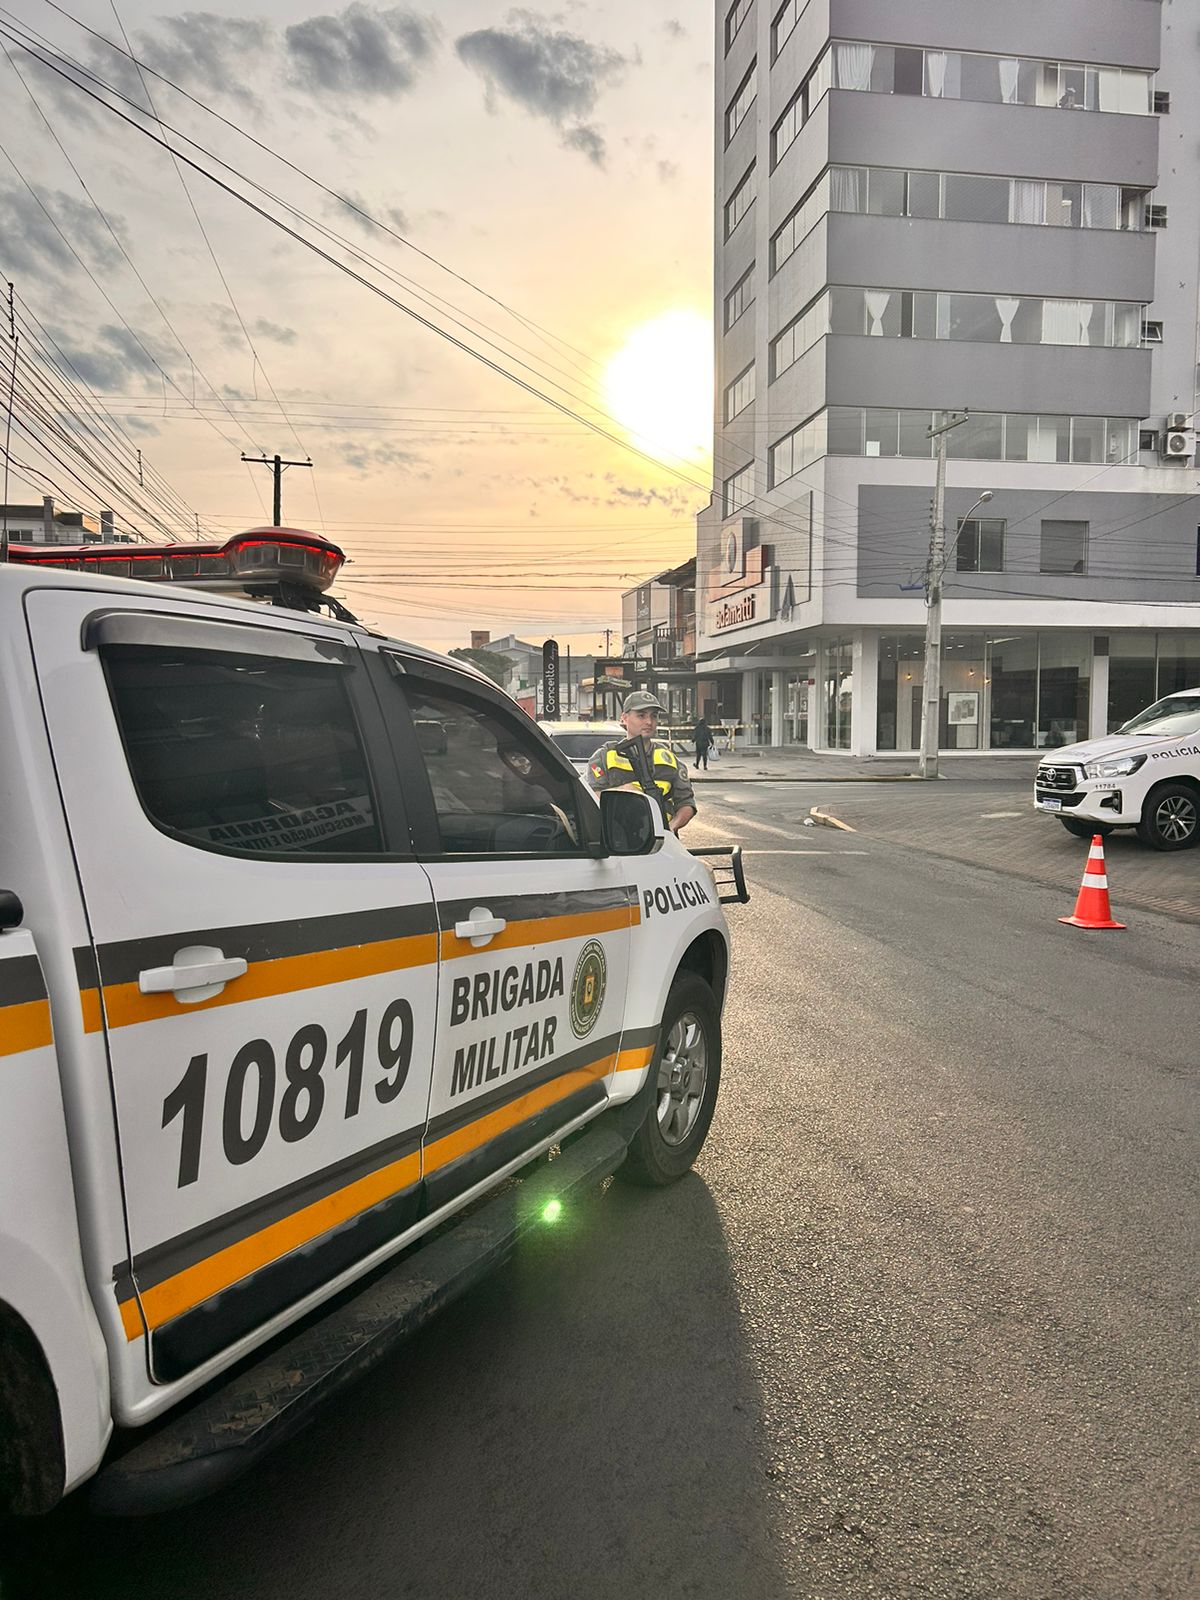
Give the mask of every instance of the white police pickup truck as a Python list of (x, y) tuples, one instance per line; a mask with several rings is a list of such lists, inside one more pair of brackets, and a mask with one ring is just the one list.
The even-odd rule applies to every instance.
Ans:
[[(535, 1228), (616, 1169), (645, 1184), (669, 1183), (689, 1169), (705, 1139), (717, 1099), (729, 942), (713, 873), (664, 830), (657, 806), (637, 792), (587, 797), (567, 760), (505, 696), (469, 669), (311, 609), (341, 560), (337, 548), (314, 536), (271, 528), (217, 546), (13, 548), (0, 580), (0, 1510), (42, 1511), (89, 1478), (98, 1509), (136, 1512), (177, 1504), (235, 1476)], [(286, 600), (253, 605), (230, 589)], [(440, 1226), (471, 1205), (466, 1226)]]
[(1179, 850), (1195, 845), (1200, 837), (1200, 689), (1180, 691), (1159, 700), (1107, 737), (1063, 747), (1041, 761), (1035, 777), (1035, 809), (1055, 816), (1069, 832), (1082, 838), (1120, 827), (1133, 827), (1144, 842), (1160, 850)]

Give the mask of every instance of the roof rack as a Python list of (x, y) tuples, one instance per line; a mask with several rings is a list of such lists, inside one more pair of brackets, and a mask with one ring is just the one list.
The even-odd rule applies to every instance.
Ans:
[(325, 607), (341, 620), (356, 621), (352, 614), (327, 592), (345, 561), (344, 551), (322, 536), (302, 529), (262, 527), (235, 534), (224, 543), (187, 541), (151, 546), (88, 543), (76, 545), (9, 543), (7, 560), (14, 565), (171, 583), (241, 594), (293, 609), (312, 611)]

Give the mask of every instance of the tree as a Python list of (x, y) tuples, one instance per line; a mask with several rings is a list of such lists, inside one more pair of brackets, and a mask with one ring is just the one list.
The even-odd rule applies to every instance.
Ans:
[(477, 668), (499, 686), (504, 689), (512, 669), (512, 664), (508, 658), (495, 652), (479, 648), (462, 647), (451, 649), (448, 653), (450, 657), (465, 661)]

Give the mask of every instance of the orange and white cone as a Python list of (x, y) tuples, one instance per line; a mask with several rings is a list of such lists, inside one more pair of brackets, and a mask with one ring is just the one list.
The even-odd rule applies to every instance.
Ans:
[(1106, 874), (1102, 836), (1096, 833), (1092, 840), (1087, 863), (1073, 914), (1057, 919), (1062, 923), (1090, 930), (1105, 929), (1122, 929), (1127, 926), (1112, 919)]

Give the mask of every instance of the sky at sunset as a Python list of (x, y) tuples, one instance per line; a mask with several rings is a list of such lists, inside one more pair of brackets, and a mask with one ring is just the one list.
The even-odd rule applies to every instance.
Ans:
[[(270, 473), (240, 463), (240, 452), (314, 460), (284, 475), (283, 522), (327, 532), (352, 558), (341, 591), (363, 619), (439, 648), (466, 642), (471, 627), (596, 649), (606, 625), (619, 628), (619, 592), (694, 551), (694, 513), (707, 501), (711, 355), (711, 7), (612, 0), (544, 11), (457, 0), (412, 9), (357, 3), (330, 10), (292, 0), (205, 11), (125, 0), (20, 0), (0, 17), (7, 113), (0, 139), (0, 267), (16, 287), (30, 409), (13, 432), (8, 500), (55, 499), (95, 513), (99, 503), (45, 453), (53, 438), (38, 351), (57, 352), (96, 393), (121, 430), (113, 449), (143, 452), (146, 483), (167, 485), (179, 536), (191, 510), (209, 536), (270, 521)], [(480, 363), (247, 208), (30, 54), (67, 59), (141, 127), (161, 136), (356, 273), (510, 372), (623, 437), (636, 427), (649, 454), (669, 457), (673, 472), (627, 452)], [(105, 42), (127, 40), (145, 75)]]

